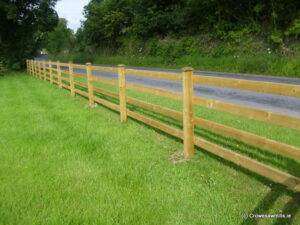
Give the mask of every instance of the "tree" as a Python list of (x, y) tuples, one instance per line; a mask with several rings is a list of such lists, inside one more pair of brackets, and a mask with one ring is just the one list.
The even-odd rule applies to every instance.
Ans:
[(86, 20), (83, 24), (80, 34), (85, 34), (85, 39), (89, 46), (117, 48), (121, 43), (123, 38), (132, 38), (145, 41), (151, 38), (163, 38), (167, 36), (178, 37), (203, 34), (204, 33), (217, 38), (227, 38), (229, 31), (235, 31), (246, 29), (250, 32), (259, 35), (271, 36), (274, 32), (282, 35), (286, 30), (296, 26), (300, 15), (300, 0), (268, 0), (264, 1), (260, 0), (225, 0), (154, 0), (91, 0), (85, 9), (85, 14)]
[(46, 49), (50, 54), (57, 55), (63, 53), (69, 53), (69, 52), (73, 45), (74, 41), (74, 35), (72, 30), (67, 27), (67, 22), (65, 19), (61, 18), (61, 20), (60, 18), (58, 24), (54, 29), (54, 30), (48, 33), (46, 41)]
[(0, 57), (4, 58), (9, 67), (18, 68), (25, 65), (25, 59), (34, 57), (41, 46), (45, 38), (45, 34), (53, 29), (56, 25), (58, 21), (58, 17), (54, 7), (57, 0), (24, 0), (20, 1), (10, 0), (0, 0)]

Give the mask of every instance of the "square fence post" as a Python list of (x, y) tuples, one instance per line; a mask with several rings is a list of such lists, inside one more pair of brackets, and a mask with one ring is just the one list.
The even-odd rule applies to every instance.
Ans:
[(184, 155), (186, 159), (188, 159), (194, 156), (195, 152), (194, 147), (194, 125), (193, 116), (194, 118), (193, 111), (193, 69), (188, 67), (182, 69), (183, 71), (183, 122), (183, 130), (184, 136), (183, 140), (184, 148)]
[(37, 65), (35, 60), (34, 59), (33, 64), (34, 76), (37, 77)]
[(34, 60), (31, 60), (31, 75), (34, 76)]
[(32, 77), (33, 75), (33, 60), (30, 60), (30, 73)]
[(38, 78), (38, 74), (37, 65), (37, 61), (34, 60), (34, 75), (37, 79)]
[(38, 61), (38, 68), (39, 78), (42, 79), (42, 68), (41, 61)]
[(32, 76), (34, 76), (34, 60), (31, 60), (31, 66), (32, 72)]
[(69, 62), (69, 72), (70, 88), (71, 96), (74, 97), (75, 95), (75, 88), (74, 81), (73, 70), (73, 66), (72, 62)]
[(29, 68), (30, 68), (29, 65), (29, 60), (27, 58), (26, 63), (26, 67), (28, 76), (30, 71)]
[(52, 63), (50, 60), (48, 64), (49, 66), (49, 72), (50, 80), (50, 84), (53, 84), (53, 74), (52, 67)]
[(91, 63), (87, 63), (86, 65), (87, 81), (88, 90), (89, 102), (89, 106), (92, 107), (94, 106), (94, 93), (92, 81), (93, 81), (92, 76), (92, 65)]
[(127, 116), (126, 99), (126, 83), (125, 70), (125, 66), (123, 65), (118, 65), (118, 73), (119, 91), (119, 100), (120, 118), (121, 122), (126, 122), (127, 120)]
[(46, 81), (47, 76), (46, 65), (46, 61), (43, 61), (43, 72), (44, 80)]
[(28, 60), (28, 74), (31, 75), (31, 60)]
[(28, 60), (28, 58), (26, 61), (26, 69), (28, 75), (29, 72)]
[(57, 70), (58, 84), (59, 88), (62, 88), (62, 80), (61, 76), (62, 76), (61, 72), (60, 61), (57, 61)]

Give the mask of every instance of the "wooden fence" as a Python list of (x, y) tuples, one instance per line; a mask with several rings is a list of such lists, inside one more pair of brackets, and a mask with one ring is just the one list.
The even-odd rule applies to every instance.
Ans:
[[(97, 103), (119, 112), (121, 122), (126, 122), (128, 116), (173, 136), (183, 140), (185, 158), (191, 158), (195, 153), (194, 145), (207, 151), (239, 166), (269, 179), (274, 182), (284, 185), (293, 191), (300, 192), (300, 178), (259, 162), (251, 158), (215, 144), (195, 135), (194, 127), (199, 126), (207, 130), (222, 136), (229, 137), (260, 149), (284, 156), (296, 160), (300, 160), (300, 149), (296, 147), (260, 136), (249, 132), (240, 130), (201, 118), (195, 116), (193, 112), (193, 106), (198, 105), (269, 123), (300, 130), (300, 119), (298, 118), (262, 110), (200, 97), (193, 96), (194, 84), (201, 84), (273, 94), (296, 97), (300, 97), (300, 85), (284, 84), (243, 80), (239, 79), (213, 77), (198, 75), (194, 77), (192, 68), (184, 68), (181, 73), (176, 73), (138, 70), (126, 68), (122, 65), (114, 67), (95, 66), (89, 63), (85, 65), (81, 65), (70, 63), (51, 62), (27, 60), (27, 72), (31, 75), (48, 81), (70, 91), (73, 97), (77, 94), (88, 98), (90, 107)], [(126, 82), (126, 74), (158, 79), (168, 80), (182, 82), (183, 89), (182, 93), (173, 92), (161, 89), (143, 86), (135, 83)], [(157, 105), (126, 96), (126, 89), (131, 89), (139, 92), (148, 93), (177, 100), (182, 102), (183, 108), (182, 112)], [(133, 111), (128, 108), (128, 104), (160, 114), (182, 122), (183, 130), (171, 126), (162, 122)], [(118, 94), (105, 90), (94, 85), (94, 82), (113, 85), (119, 88)], [(92, 71), (107, 72), (118, 74), (118, 79), (110, 79), (92, 75)], [(103, 98), (96, 96), (95, 93), (120, 100), (118, 105)], [(84, 70), (86, 74), (75, 73), (73, 69), (80, 69)], [(87, 82), (80, 82), (75, 78), (85, 78)], [(88, 91), (83, 91), (80, 87), (86, 88)]]

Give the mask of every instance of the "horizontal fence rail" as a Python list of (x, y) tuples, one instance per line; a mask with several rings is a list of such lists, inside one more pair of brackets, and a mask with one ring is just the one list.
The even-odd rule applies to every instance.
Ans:
[(285, 84), (281, 84), (270, 82), (255, 81), (230, 78), (225, 78), (206, 76), (200, 75), (194, 77), (194, 83), (196, 84), (200, 84), (216, 86), (220, 87), (233, 88), (242, 90), (253, 91), (263, 93), (282, 95), (294, 97), (300, 97), (300, 89), (299, 85)]
[[(300, 85), (281, 84), (225, 78), (217, 78), (199, 75), (193, 75), (193, 68), (184, 68), (182, 73), (175, 73), (129, 69), (122, 65), (115, 67), (99, 66), (95, 66), (91, 64), (81, 65), (71, 63), (67, 63), (27, 60), (26, 64), (28, 73), (33, 76), (50, 82), (70, 91), (72, 96), (81, 95), (89, 100), (89, 106), (93, 107), (95, 103), (102, 105), (120, 113), (120, 119), (123, 123), (127, 121), (127, 117), (130, 117), (182, 140), (184, 148), (184, 155), (187, 159), (192, 157), (195, 153), (194, 145), (228, 161), (277, 183), (284, 185), (293, 191), (300, 192), (300, 178), (289, 174), (278, 169), (264, 164), (244, 155), (210, 142), (200, 137), (196, 136), (194, 129), (195, 125), (223, 137), (228, 137), (265, 151), (295, 160), (300, 160), (300, 148), (273, 140), (245, 131), (194, 116), (193, 107), (197, 105), (268, 123), (300, 130), (300, 119), (262, 110), (200, 97), (193, 96), (193, 90), (194, 84), (209, 85), (230, 88), (234, 88), (251, 91), (297, 97), (300, 97), (299, 92)], [(175, 92), (157, 88), (149, 87), (126, 81), (126, 76), (137, 76), (182, 82), (183, 89), (182, 93)], [(128, 89), (171, 99), (182, 102), (183, 110), (177, 111), (163, 106), (150, 103), (131, 97), (127, 96), (126, 91)], [(174, 119), (182, 124), (183, 129), (176, 128), (161, 121), (146, 116), (131, 109), (128, 105), (134, 106), (143, 109)], [(93, 75), (94, 71), (113, 73), (119, 75), (115, 78), (107, 78)], [(96, 86), (97, 83), (104, 84), (117, 88), (118, 94)], [(83, 73), (74, 72), (74, 69), (78, 69), (83, 70)], [(107, 100), (107, 97), (116, 100), (114, 101)]]

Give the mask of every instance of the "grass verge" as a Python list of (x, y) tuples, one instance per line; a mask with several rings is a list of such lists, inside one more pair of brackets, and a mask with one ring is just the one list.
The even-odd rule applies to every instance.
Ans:
[[(48, 83), (20, 74), (0, 77), (0, 124), (0, 224), (209, 224), (253, 224), (255, 220), (243, 218), (243, 214), (256, 213), (283, 213), (292, 214), (292, 219), (264, 219), (265, 224), (283, 223), (296, 225), (300, 218), (299, 209), (299, 197), (272, 183), (248, 173), (208, 154), (200, 152), (192, 161), (173, 164), (182, 149), (182, 144), (177, 140), (160, 133), (148, 127), (130, 120), (125, 124), (119, 123), (119, 115), (101, 106), (91, 109), (87, 108), (87, 101), (81, 97), (71, 98), (68, 92)], [(294, 131), (288, 131), (289, 137), (284, 134), (267, 134), (299, 146)], [(200, 108), (198, 113), (215, 119), (224, 118), (224, 123), (233, 121), (233, 118), (216, 113), (207, 113)], [(132, 92), (130, 95), (164, 104), (168, 101)], [(247, 124), (242, 119), (234, 126), (243, 126), (261, 133), (259, 126)], [(167, 106), (176, 108), (180, 106), (170, 100)]]

